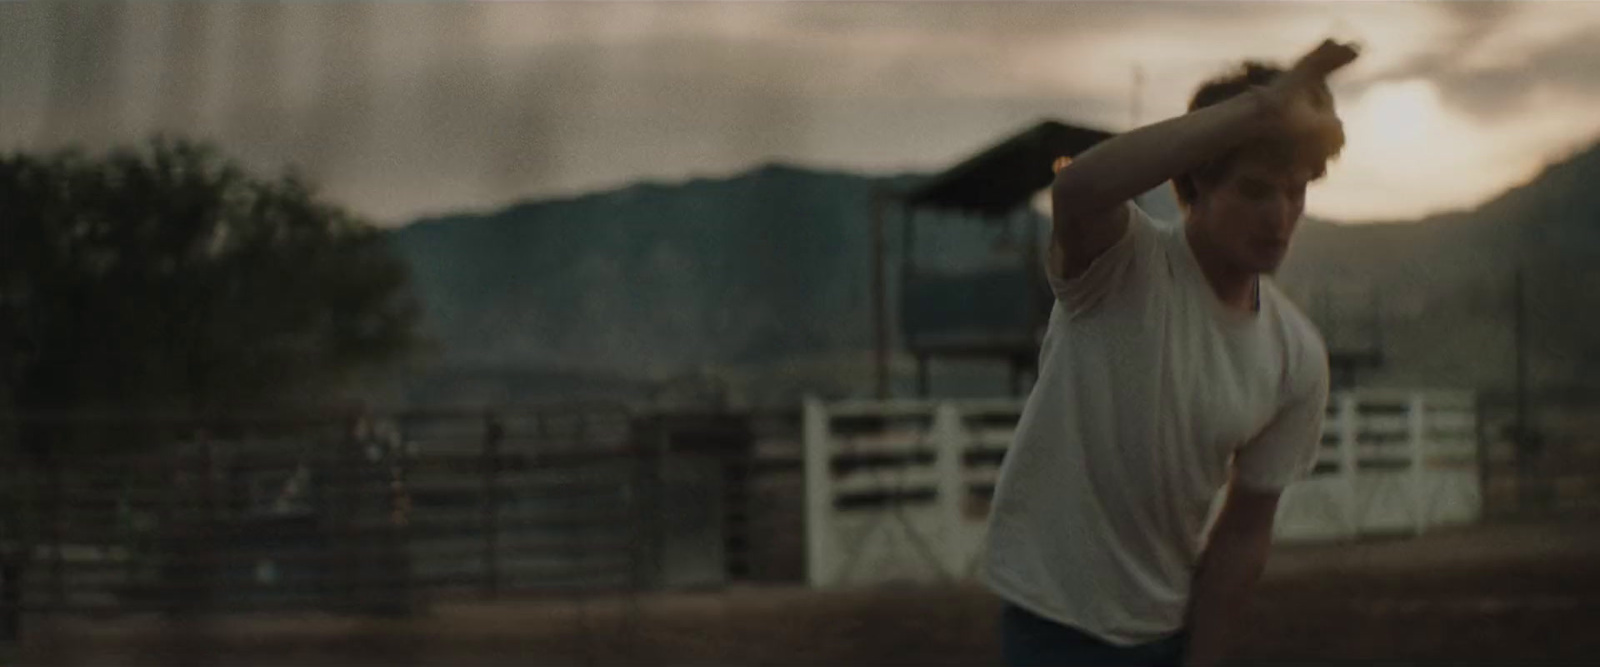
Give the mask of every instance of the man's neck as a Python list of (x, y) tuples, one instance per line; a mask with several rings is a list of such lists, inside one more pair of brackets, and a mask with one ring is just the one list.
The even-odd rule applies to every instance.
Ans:
[(1208, 245), (1203, 235), (1196, 234), (1193, 226), (1186, 225), (1185, 232), (1190, 247), (1208, 283), (1221, 302), (1227, 306), (1245, 312), (1254, 312), (1257, 307), (1258, 273), (1238, 270), (1235, 266), (1223, 259), (1218, 252)]

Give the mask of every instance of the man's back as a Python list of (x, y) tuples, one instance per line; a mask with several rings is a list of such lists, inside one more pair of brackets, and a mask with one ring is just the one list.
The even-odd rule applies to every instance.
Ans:
[(1326, 356), (1314, 327), (1265, 279), (1256, 313), (1226, 307), (1209, 288), (1181, 228), (1159, 226), (1130, 203), (1127, 232), (1081, 273), (1066, 281), (1050, 272), (1056, 301), (1041, 352), (1039, 375), (1002, 470), (994, 501), (982, 577), (1000, 596), (1042, 617), (1085, 630), (1112, 643), (1126, 645), (1159, 639), (1181, 629), (1208, 510), (1225, 483), (1237, 448), (1240, 484), (1267, 489), (1279, 488), (1308, 468), (1314, 454), (1326, 390)]

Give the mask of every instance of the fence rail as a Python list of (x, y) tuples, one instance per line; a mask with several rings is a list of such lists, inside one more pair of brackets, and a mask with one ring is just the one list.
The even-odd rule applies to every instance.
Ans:
[[(817, 586), (834, 586), (902, 579), (931, 580), (966, 577), (976, 569), (994, 485), (1024, 403), (1010, 400), (956, 401), (823, 402), (811, 400), (805, 406), (807, 580)], [(1380, 390), (1338, 394), (1331, 401), (1315, 469), (1306, 479), (1289, 487), (1280, 503), (1275, 537), (1282, 540), (1340, 539), (1373, 532), (1422, 531), (1434, 526), (1472, 522), (1480, 515), (1477, 427), (1474, 396), (1468, 392)]]

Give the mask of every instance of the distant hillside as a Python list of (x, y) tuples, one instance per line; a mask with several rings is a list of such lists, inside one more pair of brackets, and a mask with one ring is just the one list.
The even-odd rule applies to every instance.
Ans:
[(668, 375), (707, 365), (759, 362), (833, 350), (871, 347), (868, 201), (874, 186), (904, 187), (915, 177), (873, 178), (772, 165), (724, 180), (696, 180), (676, 185), (648, 184), (566, 200), (527, 203), (494, 213), (419, 221), (393, 233), (394, 248), (413, 266), (415, 283), (426, 308), (426, 329), (443, 344), (445, 365), (556, 369), (641, 377)]
[[(710, 367), (734, 368), (753, 383), (784, 372), (812, 383), (860, 383), (870, 376), (871, 327), (869, 195), (874, 187), (914, 185), (918, 176), (878, 178), (773, 165), (724, 179), (641, 185), (571, 199), (521, 204), (499, 212), (422, 220), (393, 233), (394, 248), (410, 262), (426, 309), (425, 328), (442, 344), (444, 368), (525, 369), (530, 378), (597, 376), (605, 388), (628, 386), (621, 378), (661, 378)], [(1512, 373), (1511, 277), (1513, 266), (1525, 266), (1536, 379), (1547, 384), (1595, 384), (1600, 373), (1600, 215), (1600, 154), (1600, 147), (1577, 155), (1475, 210), (1403, 223), (1358, 226), (1306, 221), (1279, 280), (1321, 324), (1334, 345), (1359, 344), (1379, 328), (1390, 365), (1370, 381), (1408, 386), (1505, 387)], [(968, 268), (992, 262), (1003, 247), (1015, 252), (1018, 230), (925, 218), (916, 240), (919, 263)], [(899, 225), (890, 224), (890, 268), (899, 266)], [(1173, 206), (1158, 199), (1145, 205), (1162, 217), (1175, 217)], [(549, 381), (530, 379), (507, 383), (544, 388)], [(1006, 293), (973, 296), (973, 300), (1012, 298)], [(931, 304), (955, 309), (973, 304)], [(891, 295), (899, 278), (891, 269)]]
[(1371, 328), (1368, 318), (1377, 317), (1389, 366), (1369, 379), (1381, 384), (1507, 388), (1513, 380), (1514, 366), (1513, 276), (1520, 267), (1524, 277), (1526, 340), (1534, 382), (1547, 386), (1600, 386), (1600, 191), (1600, 145), (1550, 166), (1536, 177), (1473, 210), (1448, 213), (1410, 222), (1356, 225), (1304, 224), (1279, 279), (1320, 322), (1331, 341), (1360, 342)]

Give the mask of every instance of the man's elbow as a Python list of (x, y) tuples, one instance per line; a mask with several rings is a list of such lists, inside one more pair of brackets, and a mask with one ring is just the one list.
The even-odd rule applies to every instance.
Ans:
[(1073, 210), (1081, 208), (1083, 204), (1091, 202), (1094, 196), (1092, 179), (1088, 178), (1075, 163), (1070, 163), (1055, 173), (1051, 186), (1052, 203), (1058, 213), (1064, 212), (1070, 214)]
[(1055, 219), (1067, 221), (1073, 225), (1096, 225), (1112, 220), (1113, 214), (1126, 199), (1107, 190), (1105, 179), (1093, 171), (1086, 171), (1075, 162), (1064, 167), (1056, 173), (1051, 184), (1051, 203)]
[(1219, 556), (1233, 560), (1257, 573), (1264, 571), (1271, 546), (1277, 497), (1277, 493), (1259, 493), (1234, 489), (1210, 535), (1208, 549), (1220, 552)]
[(1265, 573), (1271, 541), (1221, 535), (1214, 535), (1208, 544), (1199, 575), (1213, 586), (1233, 590), (1249, 590)]
[(1104, 207), (1098, 205), (1092, 182), (1069, 164), (1056, 174), (1051, 187), (1051, 199), (1053, 226), (1058, 241), (1075, 242), (1083, 228), (1090, 226)]

